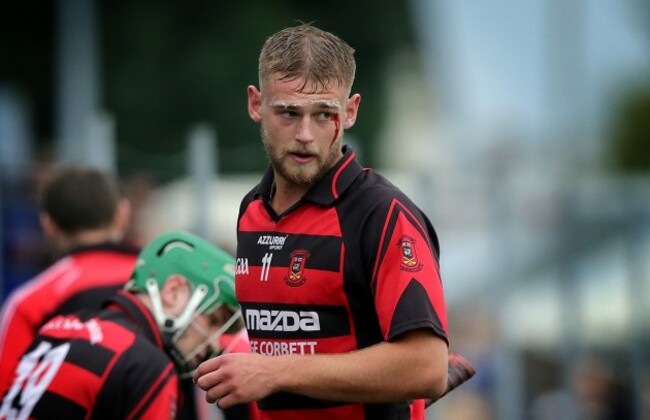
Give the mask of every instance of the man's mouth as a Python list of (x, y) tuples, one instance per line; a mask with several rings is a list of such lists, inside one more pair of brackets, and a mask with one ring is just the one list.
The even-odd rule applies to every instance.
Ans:
[(311, 153), (305, 152), (295, 151), (297, 152), (291, 152), (289, 153), (293, 158), (296, 161), (300, 163), (307, 163), (313, 160), (315, 156)]

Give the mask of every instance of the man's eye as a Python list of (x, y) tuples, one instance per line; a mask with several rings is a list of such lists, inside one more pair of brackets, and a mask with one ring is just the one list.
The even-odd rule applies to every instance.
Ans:
[(298, 113), (294, 111), (284, 111), (280, 113), (281, 116), (285, 118), (296, 118), (298, 115)]
[(220, 321), (217, 317), (213, 316), (211, 316), (209, 320), (209, 327), (212, 328), (219, 327), (221, 326), (221, 322)]
[(330, 112), (322, 112), (317, 115), (318, 119), (323, 121), (327, 121), (331, 120), (334, 114)]

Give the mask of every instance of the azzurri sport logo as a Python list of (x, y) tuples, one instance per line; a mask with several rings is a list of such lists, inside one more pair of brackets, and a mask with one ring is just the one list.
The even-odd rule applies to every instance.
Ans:
[(260, 235), (257, 241), (257, 245), (268, 246), (270, 250), (281, 250), (285, 244), (286, 240), (289, 235)]

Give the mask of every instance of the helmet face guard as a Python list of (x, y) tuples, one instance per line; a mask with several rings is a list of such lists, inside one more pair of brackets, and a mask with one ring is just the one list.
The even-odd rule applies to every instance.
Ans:
[[(241, 309), (238, 309), (219, 329), (211, 334), (205, 330), (197, 323), (193, 321), (186, 327), (170, 336), (168, 340), (165, 340), (170, 354), (174, 359), (177, 366), (177, 370), (182, 377), (190, 377), (192, 372), (196, 369), (201, 362), (220, 354), (228, 352), (228, 348), (223, 349), (218, 339), (236, 322), (242, 317)], [(202, 332), (204, 336), (204, 340), (189, 353), (185, 355), (180, 351), (176, 345), (177, 341), (185, 332), (189, 328), (194, 328)]]
[[(125, 286), (126, 290), (148, 294), (152, 304), (152, 313), (162, 333), (167, 350), (174, 359), (180, 371), (196, 368), (190, 366), (197, 355), (217, 341), (218, 337), (230, 327), (241, 315), (235, 296), (234, 282), (235, 262), (232, 256), (200, 238), (185, 232), (173, 231), (161, 235), (145, 246), (141, 252), (130, 280)], [(175, 344), (190, 325), (201, 330), (195, 320), (200, 314), (209, 315), (225, 304), (235, 314), (218, 331), (212, 334), (203, 331), (207, 339), (188, 355), (183, 355)], [(172, 316), (164, 312), (160, 291), (169, 277), (176, 274), (181, 275), (186, 279), (191, 289), (190, 299), (182, 312), (177, 316)]]

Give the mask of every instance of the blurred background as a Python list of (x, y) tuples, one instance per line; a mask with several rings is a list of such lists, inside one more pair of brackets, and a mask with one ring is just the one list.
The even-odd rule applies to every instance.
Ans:
[(52, 258), (38, 225), (38, 192), (52, 167), (70, 163), (90, 164), (116, 173), (135, 210), (128, 240), (139, 246), (165, 229), (189, 229), (233, 252), (238, 201), (259, 179), (266, 165), (257, 126), (247, 118), (245, 89), (257, 81), (257, 55), (267, 35), (299, 21), (311, 22), (342, 37), (356, 49), (358, 71), (354, 90), (363, 96), (358, 122), (346, 135), (365, 165), (378, 170), (407, 192), (431, 218), (441, 240), (441, 268), (448, 302), (451, 347), (477, 365), (477, 376), (426, 411), (430, 419), (650, 419), (650, 3), (646, 0), (504, 0), (497, 2), (426, 0), (333, 1), (321, 3), (292, 0), (225, 2), (113, 2), (102, 0), (0, 2), (0, 251), (0, 299), (48, 265)]

